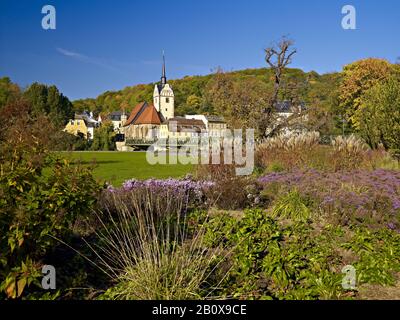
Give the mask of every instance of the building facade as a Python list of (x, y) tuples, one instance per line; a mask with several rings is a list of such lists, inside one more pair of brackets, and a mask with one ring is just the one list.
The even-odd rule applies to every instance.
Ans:
[(205, 125), (205, 129), (208, 136), (213, 137), (223, 137), (227, 129), (227, 125), (223, 117), (219, 116), (211, 115), (185, 115), (186, 120), (187, 119), (193, 119), (202, 121)]
[(111, 121), (115, 132), (121, 134), (123, 133), (123, 127), (125, 124), (127, 120), (127, 116), (125, 112), (126, 111), (114, 111), (110, 113), (108, 117)]
[(92, 140), (94, 136), (94, 129), (100, 126), (101, 122), (93, 118), (93, 113), (84, 112), (81, 114), (75, 114), (74, 119), (70, 119), (66, 125), (64, 131), (74, 135), (79, 136), (88, 140)]
[(174, 117), (161, 124), (160, 129), (160, 133), (159, 138), (165, 139), (166, 138), (173, 138), (179, 140), (189, 140), (190, 138), (199, 137), (203, 136), (207, 134), (206, 130), (206, 126), (202, 120), (193, 119), (189, 119), (181, 117)]

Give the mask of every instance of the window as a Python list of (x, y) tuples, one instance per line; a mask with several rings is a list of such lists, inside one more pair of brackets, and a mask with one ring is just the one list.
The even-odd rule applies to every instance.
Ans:
[(77, 122), (77, 125), (81, 124), (80, 123), (79, 119)]
[(169, 97), (168, 97), (165, 99), (166, 103), (169, 103), (170, 101)]

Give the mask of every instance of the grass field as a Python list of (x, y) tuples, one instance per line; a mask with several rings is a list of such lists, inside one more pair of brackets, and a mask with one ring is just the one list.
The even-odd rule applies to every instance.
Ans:
[(135, 178), (138, 179), (178, 177), (182, 177), (191, 172), (194, 166), (190, 165), (175, 164), (167, 165), (159, 165), (161, 164), (152, 165), (147, 162), (145, 152), (109, 152), (68, 152), (67, 158), (81, 161), (81, 163), (89, 165), (95, 162), (96, 166), (94, 171), (95, 177), (108, 182), (115, 186), (120, 186), (124, 180)]

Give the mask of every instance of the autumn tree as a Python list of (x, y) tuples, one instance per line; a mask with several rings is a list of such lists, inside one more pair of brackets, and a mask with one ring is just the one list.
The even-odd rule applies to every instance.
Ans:
[(384, 81), (377, 84), (362, 95), (360, 101), (358, 108), (355, 112), (354, 117), (357, 121), (359, 134), (364, 138), (371, 147), (377, 147), (380, 143), (387, 149), (399, 154), (400, 148), (400, 77), (393, 75)]
[(0, 109), (6, 105), (13, 102), (19, 98), (21, 94), (21, 91), (18, 85), (11, 82), (10, 78), (6, 77), (2, 77), (4, 78), (0, 78)]
[(337, 112), (345, 116), (351, 125), (356, 129), (360, 126), (359, 122), (355, 115), (361, 103), (361, 98), (364, 93), (379, 83), (387, 79), (393, 69), (391, 64), (387, 60), (372, 58), (367, 58), (369, 59), (360, 60), (345, 66), (343, 70), (343, 80), (340, 86), (339, 105)]
[(314, 78), (309, 79), (310, 85), (306, 95), (307, 109), (307, 128), (311, 131), (317, 131), (324, 135), (341, 134), (343, 130), (343, 126), (342, 119), (337, 116), (336, 111), (339, 101), (339, 90), (338, 90), (341, 80), (341, 73), (329, 73), (331, 74), (317, 75), (319, 74), (314, 75)]
[(223, 115), (228, 124), (232, 128), (251, 128), (255, 129), (256, 137), (261, 138), (264, 134), (263, 128), (265, 128), (264, 120), (265, 116), (264, 110), (270, 99), (270, 92), (265, 82), (253, 77), (244, 78), (237, 82), (231, 74), (225, 73), (220, 70), (209, 84), (206, 91), (208, 100), (213, 106), (217, 113)]

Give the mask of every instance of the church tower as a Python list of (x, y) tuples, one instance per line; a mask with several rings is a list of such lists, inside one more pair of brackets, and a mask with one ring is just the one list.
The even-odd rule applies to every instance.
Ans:
[(165, 57), (163, 52), (163, 58), (162, 73), (161, 80), (160, 84), (156, 84), (154, 89), (153, 98), (153, 103), (157, 111), (161, 113), (161, 114), (165, 121), (174, 117), (174, 94), (171, 86), (167, 83), (165, 63)]

